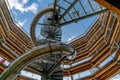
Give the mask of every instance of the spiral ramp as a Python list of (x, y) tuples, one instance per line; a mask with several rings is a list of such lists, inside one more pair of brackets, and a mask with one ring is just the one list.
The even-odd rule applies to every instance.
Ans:
[[(35, 36), (31, 37), (33, 38), (33, 43), (30, 42), (32, 42), (30, 38), (24, 36), (26, 36), (21, 31), (14, 26), (9, 29), (11, 30), (9, 34), (9, 30), (8, 32), (9, 28), (7, 27), (5, 28), (3, 21), (5, 20), (2, 18), (0, 18), (2, 27), (0, 27), (0, 30), (5, 33), (1, 36), (5, 36), (4, 40), (1, 41), (0, 47), (4, 47), (12, 54), (5, 53), (10, 56), (6, 58), (9, 62), (12, 58), (13, 60), (13, 62), (11, 62), (10, 66), (5, 68), (4, 66), (0, 67), (0, 72), (3, 73), (0, 77), (0, 80), (14, 80), (18, 73), (19, 75), (20, 71), (27, 67), (31, 62), (40, 58), (42, 58), (44, 57), (42, 56), (47, 56), (43, 59), (48, 60), (40, 63), (40, 68), (42, 68), (42, 69), (39, 74), (43, 76), (43, 80), (45, 79), (58, 80), (62, 80), (64, 75), (65, 76), (68, 76), (69, 74), (67, 70), (64, 70), (64, 72), (63, 71), (60, 66), (61, 62), (62, 61), (66, 60), (68, 56), (71, 56), (74, 52), (75, 54), (75, 50), (76, 49), (78, 53), (82, 53), (84, 54), (79, 54), (75, 59), (76, 62), (86, 58), (88, 58), (88, 56), (91, 56), (94, 52), (94, 50), (96, 54), (94, 55), (97, 57), (93, 57), (89, 62), (85, 62), (84, 64), (80, 64), (79, 68), (78, 66), (74, 66), (71, 68), (69, 70), (71, 74), (72, 75), (82, 71), (87, 70), (93, 68), (99, 64), (104, 60), (110, 55), (112, 55), (112, 50), (113, 51), (117, 49), (117, 51), (114, 59), (109, 64), (92, 75), (81, 79), (86, 80), (99, 80), (99, 79), (103, 80), (107, 79), (114, 74), (118, 73), (119, 65), (119, 61), (120, 59), (119, 54), (120, 50), (120, 46), (119, 42), (120, 38), (119, 34), (120, 32), (119, 22), (119, 18), (112, 15), (115, 15), (115, 13), (111, 11), (112, 12), (107, 12), (101, 15), (97, 21), (96, 24), (98, 25), (94, 25), (93, 24), (94, 28), (91, 28), (86, 35), (82, 38), (76, 40), (70, 43), (75, 49), (72, 47), (69, 45), (64, 44), (60, 42), (61, 37), (61, 33), (59, 33), (61, 31), (56, 31), (58, 36), (56, 37), (45, 37), (48, 39), (42, 39), (38, 41), (34, 40), (35, 38), (36, 40)], [(14, 40), (13, 39), (15, 38), (16, 42), (16, 35), (18, 35), (17, 39), (21, 40), (21, 42), (25, 44), (24, 48), (19, 45), (20, 48), (18, 49), (18, 45), (15, 45), (16, 44)], [(11, 50), (10, 52), (9, 48), (5, 46), (10, 46), (10, 44), (14, 44), (14, 46), (19, 50), (17, 51), (16, 49), (17, 54)], [(68, 23), (74, 22), (74, 21), (75, 20), (71, 20), (67, 22), (64, 22), (58, 26), (69, 24)], [(27, 39), (23, 40), (22, 40), (18, 37), (20, 37), (23, 36)], [(19, 35), (15, 33), (17, 29), (21, 33)], [(54, 56), (59, 55), (60, 59), (59, 60), (54, 57)], [(83, 45), (86, 45), (88, 50), (87, 52)], [(110, 22), (114, 22), (113, 23), (111, 26), (107, 24)], [(45, 28), (45, 26), (43, 30), (50, 30), (52, 29)], [(69, 6), (69, 9), (66, 10), (65, 13), (66, 14), (70, 8)], [(98, 10), (98, 13), (96, 11), (96, 14), (101, 13)], [(100, 51), (99, 49), (103, 49), (105, 51)], [(2, 50), (0, 51), (5, 51), (4, 48), (2, 48)], [(75, 1), (72, 5), (76, 3), (75, 2), (79, 0), (76, 0)], [(75, 21), (78, 21), (79, 19), (78, 17)], [(81, 44), (76, 44), (74, 43), (78, 42)], [(53, 11), (50, 9), (46, 11)], [(41, 34), (46, 34), (46, 32), (44, 32)], [(6, 6), (1, 7), (0, 5), (0, 8), (2, 8)], [(110, 49), (111, 52), (109, 52), (109, 47)], [(107, 55), (103, 54), (106, 52)], [(7, 55), (1, 54), (4, 56), (6, 56)], [(1, 16), (4, 13), (0, 14), (0, 15)], [(89, 43), (87, 44), (87, 46), (85, 42)], [(28, 50), (28, 52), (26, 51), (25, 53), (25, 50)], [(66, 55), (63, 55), (63, 53), (65, 54), (66, 52)], [(32, 44), (35, 43), (35, 46)], [(5, 13), (5, 9), (3, 12)], [(60, 17), (64, 17), (64, 15)], [(62, 50), (61, 52), (61, 48), (62, 46)], [(99, 44), (97, 43), (102, 42)], [(7, 20), (9, 20), (8, 17)], [(35, 25), (33, 24), (32, 24), (33, 26)], [(32, 30), (34, 30), (33, 27)], [(35, 31), (31, 32), (34, 33), (34, 32)], [(88, 41), (88, 42), (86, 41), (87, 39)], [(12, 43), (13, 40), (14, 43)], [(95, 50), (93, 49), (94, 47), (95, 49)], [(31, 60), (31, 61), (29, 60), (30, 58)], [(107, 9), (103, 10), (104, 11)], [(83, 46), (82, 48), (80, 47)], [(29, 54), (30, 56), (27, 55)], [(103, 56), (105, 57), (100, 57)], [(67, 0), (63, 0), (65, 1)], [(112, 25), (112, 29), (111, 27)], [(90, 49), (90, 53), (89, 51)], [(3, 71), (4, 69), (4, 73)]]

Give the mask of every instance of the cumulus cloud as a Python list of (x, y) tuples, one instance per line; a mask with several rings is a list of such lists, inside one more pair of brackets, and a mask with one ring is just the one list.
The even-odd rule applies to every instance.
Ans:
[(36, 13), (38, 8), (38, 4), (37, 3), (33, 3), (29, 6), (24, 6), (30, 1), (28, 0), (22, 0), (21, 2), (18, 0), (8, 0), (11, 8), (12, 10), (13, 8), (21, 12), (22, 13), (28, 12), (29, 11), (33, 13)]
[(22, 0), (22, 3), (25, 4), (29, 2), (29, 0)]
[(27, 10), (32, 11), (34, 13), (38, 12), (37, 11), (37, 7), (39, 6), (35, 3), (32, 4), (32, 5), (27, 8)]
[(26, 18), (23, 22), (19, 21), (18, 20), (16, 25), (18, 25), (18, 27), (22, 27), (26, 22), (27, 20)]

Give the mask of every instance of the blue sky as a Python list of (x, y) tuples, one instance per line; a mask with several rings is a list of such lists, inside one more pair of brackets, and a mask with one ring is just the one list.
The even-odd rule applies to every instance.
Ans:
[[(34, 17), (38, 12), (47, 7), (48, 7), (49, 4), (53, 2), (53, 0), (8, 0), (13, 14), (15, 19), (21, 26), (23, 28), (29, 33), (30, 29), (30, 24), (31, 24)], [(74, 24), (67, 25), (63, 27), (62, 28), (62, 35), (63, 33), (62, 37), (62, 41), (65, 41), (63, 42), (70, 40), (75, 37), (82, 34), (88, 29), (91, 24), (95, 19), (97, 17), (93, 17), (86, 19), (82, 20), (77, 23), (72, 23)]]
[[(30, 29), (30, 24), (31, 24), (33, 19), (38, 12), (47, 7), (48, 7), (49, 4), (53, 2), (53, 0), (8, 0), (12, 11), (15, 19), (21, 26), (23, 28), (29, 33)], [(85, 33), (86, 31), (87, 30), (88, 30), (91, 24), (95, 21), (96, 17), (97, 16), (89, 18), (88, 18), (80, 21), (76, 23), (71, 23), (73, 24), (67, 25), (62, 27), (62, 35), (63, 33), (62, 37), (62, 41), (67, 41), (72, 39), (79, 35), (81, 35)], [(120, 80), (118, 79), (114, 79), (116, 78), (112, 79), (110, 80)]]

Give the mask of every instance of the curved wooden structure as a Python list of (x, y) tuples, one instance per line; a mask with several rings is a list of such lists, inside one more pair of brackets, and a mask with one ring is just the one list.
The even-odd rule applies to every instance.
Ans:
[(109, 9), (119, 14), (120, 14), (120, 1), (118, 0), (113, 1), (115, 0), (94, 0), (96, 1)]
[[(107, 80), (119, 72), (120, 66), (120, 20), (118, 15), (117, 17), (117, 14), (111, 11), (107, 11), (109, 12), (105, 12), (99, 16), (99, 18), (88, 32), (82, 37), (69, 43), (70, 44), (75, 48), (78, 54), (74, 61), (70, 62), (71, 63), (65, 63), (65, 65), (67, 65), (69, 64), (71, 67), (64, 70), (64, 75), (67, 76), (71, 76), (72, 79), (73, 77), (72, 75), (88, 70), (93, 70), (91, 69), (97, 68), (97, 72), (96, 70), (93, 74), (86, 77), (81, 80)], [(26, 52), (33, 48), (34, 46), (31, 41), (31, 38), (26, 35), (14, 22), (12, 19), (8, 9), (7, 6), (4, 1), (0, 1), (0, 56), (10, 63), (10, 64), (15, 60)], [(4, 64), (0, 63), (0, 74), (9, 66), (5, 66)], [(103, 66), (101, 66), (106, 59), (107, 61), (107, 59), (114, 54), (113, 58)], [(27, 68), (25, 69), (29, 71), (38, 74), (38, 73), (33, 70)], [(86, 61), (80, 63), (78, 62), (82, 61), (84, 60)], [(75, 63), (79, 63), (79, 64), (74, 66)], [(31, 80), (29, 79), (22, 79), (25, 80)], [(90, 58), (87, 61), (86, 59)]]
[[(83, 71), (91, 69), (97, 67), (99, 70), (89, 77), (82, 80), (89, 80), (97, 78), (98, 79), (103, 80), (108, 79), (113, 75), (117, 73), (118, 70), (119, 72), (120, 65), (118, 63), (120, 59), (119, 57), (120, 49), (118, 46), (117, 48), (117, 43), (119, 46), (120, 42), (120, 27), (119, 20), (115, 14), (116, 13), (111, 12), (107, 12), (105, 13), (100, 15), (100, 17), (96, 22), (88, 33), (84, 36), (83, 37), (76, 40), (70, 43), (73, 47), (74, 46), (78, 53), (77, 57), (76, 57), (74, 62), (72, 63), (77, 62), (83, 60), (92, 56), (92, 58), (88, 61), (80, 64), (76, 66), (72, 67), (68, 69), (71, 74), (71, 75), (82, 72)], [(100, 64), (112, 54), (116, 54), (115, 55), (113, 59), (114, 60), (112, 60), (102, 67), (99, 67)], [(68, 71), (66, 69), (65, 71), (65, 75), (69, 75)]]

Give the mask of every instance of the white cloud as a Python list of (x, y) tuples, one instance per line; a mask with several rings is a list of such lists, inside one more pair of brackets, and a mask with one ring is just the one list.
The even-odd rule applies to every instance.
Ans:
[(37, 7), (39, 6), (35, 3), (32, 4), (32, 5), (27, 8), (27, 10), (32, 11), (34, 13), (38, 12), (37, 11)]
[(29, 2), (29, 0), (22, 0), (22, 3), (25, 4)]
[(22, 0), (22, 2), (21, 2), (18, 0), (8, 0), (11, 8), (12, 10), (14, 8), (22, 13), (30, 11), (31, 12), (36, 13), (38, 8), (38, 4), (37, 3), (33, 3), (29, 6), (26, 7), (25, 5), (30, 1), (28, 0)]
[(26, 23), (27, 19), (26, 18), (23, 22), (19, 21), (18, 20), (16, 25), (19, 27), (21, 27)]

